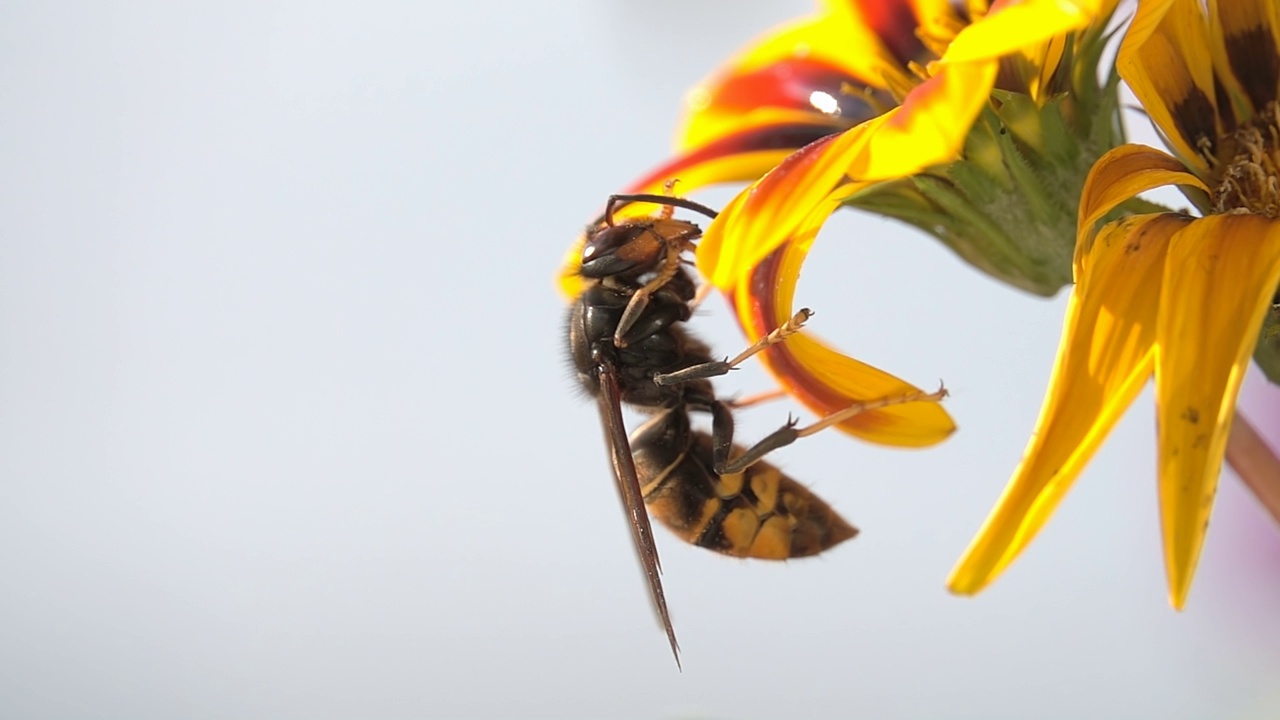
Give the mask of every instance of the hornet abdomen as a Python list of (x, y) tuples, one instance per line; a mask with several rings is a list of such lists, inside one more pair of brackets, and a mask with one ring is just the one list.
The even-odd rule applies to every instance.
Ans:
[[(713, 469), (712, 438), (709, 433), (692, 430), (684, 408), (672, 408), (649, 420), (632, 434), (630, 441), (647, 511), (684, 541), (731, 556), (781, 560), (817, 554), (856, 535), (858, 531), (808, 489), (765, 461), (758, 461), (739, 473), (717, 475)], [(740, 455), (744, 449), (735, 445), (731, 455)]]

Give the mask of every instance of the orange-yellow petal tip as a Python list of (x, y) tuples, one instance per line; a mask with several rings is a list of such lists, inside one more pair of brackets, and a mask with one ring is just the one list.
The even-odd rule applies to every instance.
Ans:
[(1041, 413), (1022, 459), (996, 505), (950, 575), (948, 586), (958, 594), (974, 594), (998, 577), (1028, 545), (1045, 524), (1097, 448), (1150, 377), (1155, 364), (1155, 337), (1161, 278), (1170, 237), (1186, 225), (1186, 219), (1175, 216), (1155, 215), (1106, 226), (1085, 258), (1068, 306), (1060, 347)]

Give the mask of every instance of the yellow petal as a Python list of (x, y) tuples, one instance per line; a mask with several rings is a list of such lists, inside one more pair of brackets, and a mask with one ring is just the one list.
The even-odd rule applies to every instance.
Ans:
[(1171, 604), (1180, 609), (1185, 601), (1202, 547), (1237, 397), (1264, 316), (1280, 281), (1280, 223), (1251, 215), (1221, 215), (1198, 220), (1178, 234), (1169, 246), (1157, 333), (1156, 382), (1158, 404), (1161, 514)]
[(1024, 82), (1027, 93), (1040, 105), (1052, 98), (1045, 94), (1058, 70), (1060, 64), (1068, 49), (1091, 35), (1102, 35), (1113, 13), (1118, 0), (1106, 0), (1098, 3), (1077, 3), (1079, 11), (1088, 17), (1089, 31), (1085, 31), (1083, 26), (1074, 34), (1058, 34), (1022, 49), (1020, 62), (1006, 63), (1002, 68), (1002, 73), (1007, 72), (1012, 68)]
[(1137, 12), (1121, 45), (1117, 58), (1117, 68), (1178, 156), (1200, 175), (1205, 177), (1209, 168), (1200, 153), (1200, 142), (1214, 142), (1221, 134), (1217, 119), (1213, 64), (1206, 19), (1200, 0), (1145, 0), (1139, 3)]
[(1062, 339), (1042, 410), (1023, 458), (997, 504), (951, 574), (947, 585), (955, 593), (974, 594), (995, 579), (1023, 550), (1048, 519), (1067, 490), (1152, 373), (1160, 286), (1169, 237), (1192, 220), (1176, 214), (1136, 216), (1103, 227), (1082, 265), (1067, 310)]
[(699, 272), (719, 289), (726, 290), (739, 284), (765, 256), (798, 232), (798, 228), (821, 206), (826, 207), (824, 219), (847, 194), (840, 194), (845, 185), (845, 165), (851, 150), (880, 119), (876, 119), (838, 135), (819, 140), (791, 155), (723, 208), (718, 219), (709, 226), (699, 243), (697, 261)]
[(1076, 3), (1060, 0), (1027, 0), (1019, 3), (1001, 3), (979, 21), (962, 30), (951, 43), (942, 59), (941, 63), (964, 62), (997, 59), (1001, 56), (1022, 51), (1029, 45), (1047, 42), (1053, 38), (1087, 26), (1098, 8), (1097, 3)]
[(1056, 36), (1047, 41), (1024, 49), (1021, 53), (1021, 62), (1012, 63), (1012, 67), (1019, 72), (1028, 94), (1038, 105), (1042, 105), (1049, 99), (1044, 92), (1056, 73), (1069, 44), (1067, 36)]
[[(806, 331), (761, 352), (762, 361), (784, 389), (821, 417), (860, 402), (918, 392), (918, 388), (886, 372), (842, 354), (820, 342)], [(794, 291), (800, 268), (823, 221), (833, 209), (832, 205), (817, 210), (801, 224), (795, 235), (755, 267), (750, 279), (731, 294), (740, 323), (751, 342), (758, 339), (792, 317)], [(922, 447), (942, 441), (955, 430), (955, 423), (937, 402), (916, 402), (888, 407), (858, 414), (838, 425), (844, 432), (874, 443), (905, 447)]]
[[(845, 355), (809, 335), (801, 334), (762, 353), (762, 362), (786, 391), (820, 417), (842, 410), (860, 402), (921, 392), (920, 388), (885, 371)], [(956, 424), (941, 404), (926, 401), (895, 405), (858, 414), (836, 425), (843, 432), (869, 442), (896, 447), (925, 447), (939, 443), (955, 432)]]
[(995, 60), (937, 66), (933, 76), (913, 89), (906, 97), (901, 106), (862, 126), (866, 135), (866, 142), (850, 147), (845, 163), (849, 177), (862, 181), (890, 180), (912, 175), (928, 167), (949, 162), (958, 158), (972, 124), (988, 101), (999, 67)]
[(1077, 272), (1082, 255), (1089, 250), (1095, 224), (1122, 203), (1139, 194), (1155, 188), (1173, 184), (1196, 187), (1208, 192), (1208, 188), (1178, 160), (1161, 151), (1142, 145), (1128, 144), (1110, 150), (1096, 162), (1090, 171), (1081, 195), (1078, 218), (1078, 237), (1076, 249)]

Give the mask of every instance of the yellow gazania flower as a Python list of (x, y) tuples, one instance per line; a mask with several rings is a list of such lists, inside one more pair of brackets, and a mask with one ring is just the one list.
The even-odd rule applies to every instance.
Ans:
[[(629, 193), (657, 193), (669, 179), (679, 179), (679, 193), (715, 183), (755, 181), (799, 149), (825, 137), (836, 135), (892, 107), (898, 90), (903, 92), (915, 82), (908, 67), (931, 57), (929, 38), (950, 36), (961, 22), (946, 0), (831, 0), (814, 15), (779, 28), (758, 41), (690, 93), (688, 115), (677, 140), (677, 155), (621, 191)], [(803, 381), (790, 384), (787, 389), (822, 414), (845, 408), (855, 401), (917, 391), (916, 387), (888, 373), (826, 349), (804, 333), (783, 344), (804, 349), (803, 357), (822, 352), (845, 380), (838, 387), (807, 387)], [(863, 413), (838, 426), (844, 431), (880, 444), (919, 446), (934, 444), (950, 436), (956, 425), (937, 403), (914, 403)], [(560, 271), (560, 290), (571, 298), (581, 291), (579, 268), (582, 236), (567, 253)], [(775, 370), (787, 362), (791, 351), (773, 354), (765, 362)], [(623, 213), (642, 213), (652, 208), (639, 204), (626, 207)], [(708, 244), (702, 243), (697, 251), (701, 264)]]
[[(926, 42), (920, 55), (904, 64), (890, 56), (852, 53), (860, 39), (850, 36), (839, 47), (844, 56), (861, 64), (861, 72), (883, 79), (878, 83), (900, 101), (888, 111), (839, 135), (801, 150), (812, 158), (796, 164), (781, 176), (762, 180), (737, 198), (708, 234), (714, 242), (699, 252), (699, 268), (721, 289), (738, 286), (765, 256), (797, 235), (801, 226), (819, 225), (831, 211), (854, 195), (878, 183), (909, 177), (960, 158), (977, 118), (992, 103), (992, 91), (998, 87), (1020, 91), (1040, 102), (1051, 99), (1049, 84), (1066, 52), (1065, 35), (1109, 16), (1117, 0), (1003, 0), (993, 3), (973, 0), (965, 9), (974, 22), (967, 21), (948, 0), (916, 0), (908, 3), (923, 20), (915, 33)], [(1045, 142), (1026, 129), (1027, 121), (1005, 117), (1007, 130), (1032, 145)], [(874, 2), (829, 3), (828, 12), (833, 19)], [(979, 165), (1000, 163), (985, 146), (973, 161)], [(693, 124), (719, 128), (712, 118), (693, 117)], [(738, 116), (738, 123), (750, 123), (753, 115)], [(759, 52), (773, 49), (771, 43), (763, 43)]]
[[(793, 152), (821, 138), (838, 133), (875, 116), (894, 104), (887, 85), (909, 83), (904, 66), (928, 55), (917, 37), (933, 3), (908, 0), (876, 0), (869, 2), (831, 0), (817, 13), (781, 27), (762, 37), (689, 93), (684, 126), (677, 134), (675, 156), (624, 188), (621, 193), (659, 193), (668, 180), (678, 179), (681, 195), (711, 184), (755, 181)], [(567, 252), (560, 273), (561, 292), (572, 298), (580, 291), (579, 267), (582, 235)], [(631, 215), (651, 210), (638, 204), (627, 209)]]
[[(997, 506), (949, 578), (953, 592), (975, 593), (995, 578), (1026, 547), (1123, 412), (1154, 373), (1158, 423), (1158, 478), (1165, 561), (1172, 606), (1182, 608), (1200, 555), (1239, 389), (1266, 313), (1276, 304), (1280, 273), (1280, 15), (1274, 0), (1142, 0), (1119, 52), (1118, 69), (1173, 150), (1172, 156), (1151, 148), (1127, 144), (1108, 153), (1091, 170), (1080, 207), (1074, 272), (1076, 283), (1068, 308), (1060, 349), (1042, 412), (1022, 461)], [(1096, 227), (1121, 202), (1139, 193), (1168, 184), (1181, 186), (1204, 216), (1197, 218), (1175, 213), (1137, 215)]]
[[(1097, 21), (1109, 17), (1116, 0), (1035, 0), (967, 3), (965, 18), (946, 0), (917, 0), (900, 6), (912, 8), (920, 22), (915, 31), (920, 54), (908, 62), (884, 49), (862, 55), (849, 51), (862, 41), (853, 35), (838, 43), (827, 36), (840, 28), (858, 26), (838, 19), (870, 7), (873, 3), (828, 3), (824, 22), (804, 27), (819, 48), (835, 48), (819, 55), (858, 63), (863, 77), (880, 77), (879, 86), (901, 103), (843, 132), (816, 141), (794, 153), (732, 201), (708, 229), (696, 256), (701, 273), (730, 296), (746, 334), (753, 342), (789, 318), (799, 269), (822, 223), (840, 205), (889, 181), (911, 177), (965, 156), (968, 161), (1013, 185), (1020, 185), (1000, 153), (1005, 128), (1030, 146), (1044, 139), (1018, 121), (1035, 113), (1007, 116), (988, 144), (966, 146), (976, 119), (989, 108), (996, 87), (1012, 87), (1038, 104), (1054, 100), (1050, 83), (1070, 47), (1064, 38), (1073, 31), (1091, 27), (1095, 41), (1102, 33)], [(806, 334), (761, 353), (762, 360), (789, 393), (819, 414), (831, 413), (860, 399), (906, 390), (902, 381), (841, 354)], [(916, 404), (894, 407), (898, 426), (883, 425), (884, 416), (859, 415), (841, 426), (846, 432), (890, 444), (921, 447), (943, 440), (954, 427), (936, 405)], [(686, 137), (700, 138), (698, 124), (720, 132), (719, 115), (695, 119)], [(772, 113), (726, 113), (723, 122), (750, 125), (758, 115), (771, 119)], [(1070, 227), (1056, 231), (1065, 267), (1069, 258)], [(728, 77), (749, 77), (755, 64), (742, 60)], [(776, 43), (768, 40), (755, 50), (768, 58), (780, 54)], [(939, 214), (919, 222), (945, 228), (949, 220)], [(1005, 94), (1006, 110), (1019, 110), (1018, 96)], [(1065, 225), (1073, 225), (1073, 216), (1064, 209)], [(977, 265), (987, 261), (982, 257), (966, 257)], [(942, 193), (932, 199), (945, 203)]]

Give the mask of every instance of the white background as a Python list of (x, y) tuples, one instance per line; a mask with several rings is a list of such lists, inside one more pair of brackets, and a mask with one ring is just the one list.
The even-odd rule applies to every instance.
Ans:
[[(1157, 520), (1151, 394), (1140, 397), (1041, 536), (999, 583), (975, 600), (949, 596), (942, 583), (1014, 468), (1036, 417), (1058, 338), (1065, 298), (1033, 299), (980, 277), (931, 240), (891, 222), (845, 212), (830, 225), (806, 270), (798, 301), (819, 310), (811, 328), (848, 352), (927, 387), (945, 378), (960, 433), (930, 452), (894, 451), (823, 433), (773, 458), (836, 505), (864, 534), (820, 559), (773, 565), (725, 559), (660, 535), (667, 590), (685, 656), (680, 675), (651, 616), (611, 482), (595, 410), (571, 385), (553, 276), (567, 243), (607, 195), (664, 157), (684, 91), (732, 51), (774, 23), (809, 10), (807, 2), (488, 2), (484, 3), (17, 3), (0, 8), (0, 716), (18, 718), (298, 717), (1267, 718), (1280, 706), (1280, 535), (1228, 471), (1189, 608), (1179, 615), (1167, 605)], [(695, 325), (724, 354), (743, 344), (722, 302), (713, 299)], [(782, 402), (745, 415), (743, 437), (760, 436), (793, 409)], [(754, 366), (725, 382), (726, 392), (769, 386)]]

